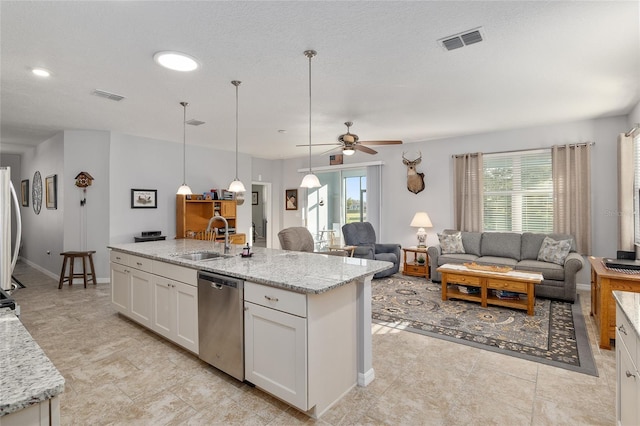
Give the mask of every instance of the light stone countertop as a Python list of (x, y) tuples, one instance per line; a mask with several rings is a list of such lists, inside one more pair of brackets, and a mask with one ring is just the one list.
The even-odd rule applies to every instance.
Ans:
[(637, 337), (640, 338), (640, 293), (620, 291), (613, 291), (614, 297), (627, 319), (634, 329)]
[(175, 239), (171, 240), (108, 245), (108, 248), (126, 253), (195, 269), (222, 274), (246, 280), (303, 293), (322, 293), (368, 275), (382, 271), (390, 267), (393, 263), (380, 261), (330, 255), (319, 253), (310, 253), (261, 248), (257, 247), (252, 248), (253, 256), (245, 258), (241, 257), (242, 246), (233, 244), (229, 257), (197, 261), (182, 259), (176, 255), (205, 251), (222, 252), (222, 244), (192, 239)]
[(0, 310), (0, 417), (9, 414), (37, 403), (43, 402), (56, 396), (64, 391), (65, 380), (59, 372), (32, 337), (12, 310), (6, 308)]

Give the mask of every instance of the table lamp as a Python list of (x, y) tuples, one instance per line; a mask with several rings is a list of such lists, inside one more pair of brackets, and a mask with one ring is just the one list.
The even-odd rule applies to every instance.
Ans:
[(427, 233), (424, 228), (433, 226), (431, 220), (426, 212), (417, 212), (414, 216), (411, 222), (410, 226), (419, 228), (416, 234), (417, 239), (418, 243), (417, 247), (421, 248), (426, 247), (426, 241)]

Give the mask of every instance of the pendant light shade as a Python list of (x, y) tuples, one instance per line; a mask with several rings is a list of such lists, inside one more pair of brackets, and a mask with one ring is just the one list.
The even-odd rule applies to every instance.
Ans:
[(246, 191), (245, 187), (242, 182), (238, 178), (238, 124), (239, 120), (238, 105), (238, 87), (241, 83), (241, 81), (233, 80), (231, 83), (235, 86), (236, 90), (236, 148), (235, 150), (236, 160), (235, 179), (231, 182), (229, 186), (228, 191), (236, 193)]
[(312, 58), (316, 56), (317, 52), (313, 50), (308, 50), (303, 53), (309, 60), (309, 173), (305, 175), (300, 185), (301, 187), (310, 188), (317, 188), (321, 186), (318, 178), (313, 172), (311, 166), (311, 141), (312, 143), (311, 134), (311, 101), (312, 97), (311, 84), (311, 62)]
[(188, 195), (192, 194), (191, 188), (186, 184), (186, 108), (189, 104), (186, 102), (179, 102), (183, 107), (183, 181), (182, 185), (178, 188), (177, 195)]

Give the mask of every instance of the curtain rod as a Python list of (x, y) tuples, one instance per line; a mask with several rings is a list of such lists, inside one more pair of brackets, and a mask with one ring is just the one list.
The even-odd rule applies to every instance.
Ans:
[[(503, 151), (491, 152), (486, 152), (481, 154), (486, 155), (499, 154), (508, 153), (513, 153), (529, 151), (544, 150), (550, 149), (556, 146), (566, 146), (564, 145), (555, 145), (548, 148), (535, 148)], [(586, 142), (582, 143), (568, 144), (570, 147), (583, 146), (589, 145), (593, 146), (597, 143), (593, 142)], [(458, 158), (463, 156), (467, 154), (457, 154), (452, 156), (452, 158)], [(477, 156), (477, 153), (471, 153), (472, 156)]]
[(633, 133), (639, 129), (640, 127), (640, 123), (636, 123), (632, 129), (631, 129), (626, 133), (625, 134), (626, 137), (631, 137)]

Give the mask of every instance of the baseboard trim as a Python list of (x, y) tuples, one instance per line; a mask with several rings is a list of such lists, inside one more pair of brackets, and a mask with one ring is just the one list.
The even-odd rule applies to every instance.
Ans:
[[(47, 270), (39, 265), (34, 263), (31, 261), (23, 257), (19, 257), (19, 260), (23, 262), (42, 273), (55, 280), (58, 281), (60, 277), (58, 274), (55, 274), (48, 270)], [(110, 278), (104, 278), (96, 277), (97, 284), (110, 284)]]
[(577, 283), (576, 285), (576, 289), (579, 290), (590, 292), (591, 291), (591, 287), (590, 284), (583, 284)]

